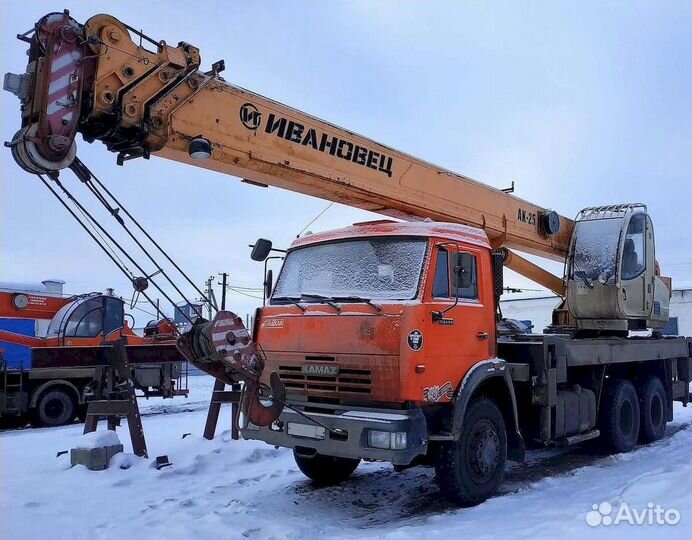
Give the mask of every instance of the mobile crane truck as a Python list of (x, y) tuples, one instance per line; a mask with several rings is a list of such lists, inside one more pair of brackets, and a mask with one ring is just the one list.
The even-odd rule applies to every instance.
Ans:
[[(594, 438), (615, 453), (662, 438), (676, 400), (688, 404), (692, 348), (690, 337), (663, 338), (658, 331), (667, 320), (671, 282), (661, 275), (656, 261), (653, 223), (643, 204), (617, 204), (582, 210), (575, 220), (408, 155), (226, 82), (220, 77), (223, 61), (202, 73), (199, 49), (183, 41), (175, 46), (151, 38), (108, 15), (97, 15), (80, 25), (67, 12), (48, 14), (20, 38), (30, 43), (27, 73), (6, 75), (5, 88), (20, 96), (23, 124), (9, 145), (19, 166), (51, 183), (68, 167), (85, 183), (94, 176), (76, 156), (76, 133), (89, 142), (102, 141), (120, 162), (152, 155), (239, 177), (250, 184), (285, 188), (405, 220), (371, 222), (297, 239), (289, 248), (275, 287), (268, 278), (269, 304), (259, 310), (251, 331), (231, 312), (220, 311), (212, 322), (199, 321), (178, 343), (189, 359), (222, 381), (245, 381), (240, 427), (243, 437), (293, 449), (298, 467), (315, 482), (330, 483), (346, 480), (362, 459), (389, 461), (399, 468), (421, 464), (433, 465), (442, 493), (462, 505), (477, 504), (493, 494), (502, 478), (506, 460), (522, 461), (527, 445), (572, 445)], [(564, 297), (544, 335), (516, 335), (499, 315), (503, 264)], [(564, 278), (557, 277), (515, 253), (515, 249), (566, 263)], [(253, 247), (253, 259), (264, 260), (273, 246), (262, 239)]]
[[(135, 334), (128, 324), (122, 299), (110, 294), (93, 293), (64, 297), (20, 288), (0, 290), (0, 419), (16, 425), (30, 421), (33, 426), (53, 427), (71, 423), (77, 417), (84, 419), (88, 401), (93, 398), (93, 384), (96, 372), (96, 360), (104, 347), (122, 339), (131, 364), (131, 376), (136, 388), (146, 396), (169, 398), (188, 395), (183, 359), (176, 348), (172, 322), (166, 319), (150, 322), (145, 329), (145, 337)], [(44, 336), (36, 336), (34, 331), (38, 319), (48, 324)]]

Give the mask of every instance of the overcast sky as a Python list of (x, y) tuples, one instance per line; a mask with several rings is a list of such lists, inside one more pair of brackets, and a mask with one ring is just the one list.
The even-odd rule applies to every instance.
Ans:
[[(371, 137), (378, 141), (500, 188), (515, 182), (517, 195), (572, 218), (584, 206), (625, 202), (646, 202), (656, 228), (657, 254), (664, 274), (690, 282), (692, 273), (692, 1), (681, 2), (311, 2), (169, 2), (148, 0), (102, 3), (67, 1), (2, 2), (2, 71), (24, 72), (26, 45), (13, 38), (46, 13), (67, 7), (80, 23), (96, 13), (95, 5), (155, 38), (174, 43), (185, 41), (200, 47), (204, 67), (225, 58), (226, 80)], [(277, 246), (287, 246), (300, 230), (327, 206), (324, 201), (272, 188), (262, 189), (239, 183), (238, 179), (155, 158), (129, 162), (122, 168), (100, 142), (90, 146), (79, 139), (78, 154), (125, 203), (200, 286), (208, 276), (226, 270), (233, 286), (261, 287), (263, 265), (249, 261), (247, 246), (259, 236), (272, 238)], [(35, 178), (18, 169), (6, 149), (2, 152), (0, 281), (33, 282), (55, 277), (67, 280), (67, 292), (75, 293), (114, 287), (122, 296), (131, 296), (131, 286)], [(378, 216), (335, 204), (309, 228), (315, 232)], [(10, 140), (20, 124), (17, 98), (4, 91), (0, 100), (3, 140)], [(258, 300), (230, 291), (229, 306), (241, 314), (252, 311)], [(532, 287), (517, 276), (508, 276), (507, 284)], [(560, 265), (550, 264), (551, 271), (562, 273)]]

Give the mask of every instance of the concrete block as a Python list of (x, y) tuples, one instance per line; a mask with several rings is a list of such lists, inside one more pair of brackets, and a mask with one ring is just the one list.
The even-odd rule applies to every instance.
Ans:
[(90, 470), (103, 470), (107, 469), (111, 458), (118, 453), (123, 452), (123, 444), (110, 445), (92, 448), (75, 448), (71, 449), (70, 457), (72, 466), (80, 464), (85, 466)]

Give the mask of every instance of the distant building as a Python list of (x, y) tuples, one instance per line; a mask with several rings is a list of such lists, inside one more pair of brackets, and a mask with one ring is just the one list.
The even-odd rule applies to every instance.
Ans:
[[(48, 279), (38, 283), (0, 282), (0, 293), (21, 294), (27, 295), (29, 302), (42, 302), (41, 297), (64, 297), (63, 289), (65, 281), (58, 279)], [(37, 319), (15, 318), (9, 313), (4, 313), (0, 311), (0, 329), (34, 337), (45, 337), (51, 319)]]
[(201, 302), (182, 302), (174, 305), (174, 322), (178, 325), (182, 327), (188, 326), (198, 318), (203, 316), (203, 310), (204, 304)]
[(63, 287), (66, 281), (58, 279), (48, 279), (38, 283), (34, 283), (0, 282), (0, 290), (3, 291), (27, 293), (36, 293), (47, 296), (63, 296)]
[[(45, 337), (52, 318), (56, 312), (67, 300), (49, 304), (49, 300), (53, 298), (64, 299), (63, 291), (64, 281), (56, 279), (50, 279), (37, 283), (22, 283), (0, 282), (0, 330), (30, 337)], [(29, 346), (8, 341), (0, 341), (0, 349), (3, 364), (12, 369), (17, 369), (21, 367), (28, 369), (31, 365), (31, 354)], [(29, 311), (35, 318), (27, 317)], [(19, 306), (16, 302), (22, 302)]]
[[(549, 292), (524, 292), (504, 294), (501, 299), (500, 306), (504, 317), (527, 322), (531, 325), (533, 333), (540, 333), (552, 322), (552, 311), (561, 302), (558, 297)], [(663, 335), (675, 335), (692, 336), (692, 283), (685, 283), (677, 284), (673, 282), (674, 287), (670, 304), (670, 320), (663, 331)]]

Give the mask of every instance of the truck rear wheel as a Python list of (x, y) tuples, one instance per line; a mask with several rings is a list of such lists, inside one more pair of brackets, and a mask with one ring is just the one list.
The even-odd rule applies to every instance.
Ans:
[(502, 412), (492, 400), (480, 399), (470, 403), (465, 413), (459, 440), (442, 444), (435, 465), (437, 482), (442, 493), (451, 500), (463, 506), (471, 506), (481, 503), (492, 495), (502, 481), (507, 453), (507, 434)]
[(298, 454), (294, 449), (294, 458), (299, 468), (303, 474), (317, 484), (324, 485), (334, 485), (342, 482), (349, 478), (359, 465), (361, 459), (354, 459), (337, 457), (324, 455), (317, 453), (311, 456)]
[(640, 420), (640, 413), (639, 400), (634, 386), (629, 380), (614, 380), (609, 385), (602, 399), (600, 415), (600, 425), (602, 441), (606, 450), (615, 453), (623, 453), (631, 451), (636, 446), (639, 434)]
[(73, 421), (76, 414), (76, 406), (74, 401), (67, 391), (60, 388), (53, 388), (47, 390), (40, 395), (33, 413), (33, 424), (42, 427), (53, 427), (65, 425)]
[(642, 385), (638, 388), (640, 411), (640, 418), (639, 441), (642, 443), (650, 443), (662, 438), (665, 432), (667, 412), (667, 402), (666, 393), (661, 380), (657, 377), (652, 376), (646, 379)]

